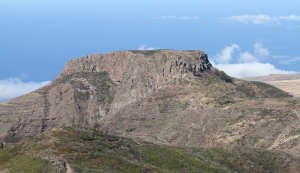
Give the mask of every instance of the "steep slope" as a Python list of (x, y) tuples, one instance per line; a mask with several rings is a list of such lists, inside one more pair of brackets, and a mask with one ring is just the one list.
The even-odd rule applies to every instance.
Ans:
[(260, 148), (271, 150), (278, 149), (300, 157), (300, 103), (298, 99), (292, 97), (284, 91), (263, 83), (244, 81), (232, 78), (212, 67), (205, 53), (196, 51), (152, 50), (150, 51), (127, 51), (93, 55), (73, 60), (67, 63), (63, 71), (53, 83), (30, 94), (17, 98), (6, 103), (0, 104), (0, 136), (3, 141), (12, 142), (42, 133), (54, 127), (72, 126), (93, 128), (112, 135), (132, 138), (155, 143), (179, 146), (203, 146), (208, 147), (225, 146), (232, 147), (239, 146)]

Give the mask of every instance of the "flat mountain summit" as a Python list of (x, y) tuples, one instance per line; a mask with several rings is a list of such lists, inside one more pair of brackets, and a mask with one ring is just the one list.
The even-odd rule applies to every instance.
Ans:
[[(192, 50), (133, 50), (116, 52), (105, 54), (95, 54), (69, 61), (56, 79), (50, 84), (31, 93), (0, 104), (0, 141), (7, 143), (20, 143), (38, 136), (49, 136), (45, 139), (39, 138), (43, 147), (48, 139), (59, 140), (62, 136), (54, 134), (63, 134), (65, 140), (80, 146), (84, 143), (74, 132), (79, 131), (88, 136), (92, 134), (90, 146), (99, 139), (111, 139), (100, 146), (115, 145), (119, 147), (141, 145), (142, 149), (134, 152), (146, 153), (145, 147), (164, 146), (166, 150), (179, 153), (183, 152), (186, 159), (181, 161), (175, 160), (174, 164), (196, 161), (191, 151), (183, 151), (182, 148), (205, 148), (206, 157), (209, 152), (211, 160), (204, 163), (206, 172), (227, 172), (273, 172), (299, 172), (300, 142), (300, 101), (286, 92), (267, 84), (260, 82), (246, 81), (233, 78), (213, 67), (205, 53), (200, 51)], [(131, 155), (123, 155), (123, 158), (139, 160), (134, 165), (147, 172), (176, 172), (171, 165), (165, 165), (163, 160), (153, 163), (145, 158), (151, 157), (148, 154), (144, 159), (140, 160)], [(71, 166), (80, 172), (79, 162), (63, 156), (68, 154), (61, 151), (58, 155), (55, 146), (51, 153), (62, 163), (62, 170), (66, 170), (66, 163), (70, 162)], [(216, 156), (221, 153), (213, 148), (223, 148), (222, 154), (228, 154), (234, 159), (246, 161), (243, 163), (227, 162)], [(100, 170), (112, 170), (122, 172), (123, 167), (119, 169), (104, 162)], [(200, 167), (188, 165), (186, 169), (179, 172), (199, 172)], [(270, 162), (257, 163), (253, 161), (267, 155), (271, 156), (265, 160), (272, 158)], [(109, 154), (108, 150), (99, 148), (100, 155), (104, 153)], [(120, 148), (112, 151), (116, 154), (124, 153)], [(111, 141), (117, 139), (124, 142), (119, 145)], [(43, 154), (33, 154), (35, 158), (46, 154), (42, 151), (38, 152)], [(210, 169), (213, 164), (223, 165), (214, 169)], [(25, 142), (27, 146), (33, 146), (37, 143)], [(279, 164), (283, 167), (278, 168), (268, 166)], [(128, 138), (135, 142), (124, 143)], [(160, 150), (152, 149), (156, 152), (165, 152)], [(257, 166), (251, 170), (251, 164)], [(49, 157), (41, 157), (49, 161)], [(162, 159), (155, 154), (156, 159)], [(62, 147), (60, 142), (57, 147)]]

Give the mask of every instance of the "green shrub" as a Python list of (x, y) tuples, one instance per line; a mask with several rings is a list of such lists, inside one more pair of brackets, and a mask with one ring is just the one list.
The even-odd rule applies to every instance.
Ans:
[(215, 73), (219, 78), (220, 76), (220, 79), (226, 82), (231, 83), (233, 82), (233, 78), (228, 75), (223, 71), (216, 70)]

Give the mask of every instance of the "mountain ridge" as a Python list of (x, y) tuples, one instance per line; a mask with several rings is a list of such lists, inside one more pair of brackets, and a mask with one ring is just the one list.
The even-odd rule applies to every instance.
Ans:
[[(111, 82), (120, 83), (122, 80), (123, 92), (128, 95), (120, 96), (120, 100), (115, 107), (121, 106), (128, 103), (127, 97), (132, 97), (134, 101), (137, 98), (135, 98), (159, 87), (158, 85), (163, 85), (167, 82), (163, 78), (169, 79), (182, 77), (188, 71), (187, 63), (194, 61), (194, 69), (188, 69), (195, 71), (192, 73), (198, 73), (195, 70), (200, 70), (205, 67), (197, 67), (196, 62), (201, 66), (202, 55), (207, 63), (209, 63), (206, 58), (206, 54), (196, 51), (171, 51), (171, 57), (165, 61), (166, 57), (170, 52), (169, 50), (162, 50), (163, 54), (156, 57), (157, 61), (148, 64), (143, 54), (143, 51), (137, 51), (137, 53), (133, 53), (130, 51), (116, 52), (108, 54), (97, 54), (84, 57), (69, 61), (62, 72), (54, 82), (30, 94), (17, 98), (6, 104), (8, 107), (19, 100), (22, 102), (28, 98), (29, 105), (33, 106), (34, 100), (38, 100), (37, 107), (42, 107), (46, 108), (42, 110), (38, 108), (33, 112), (38, 112), (39, 116), (43, 114), (47, 116), (49, 99), (55, 101), (55, 99), (62, 99), (62, 94), (66, 92), (67, 97), (72, 100), (73, 94), (77, 94), (84, 97), (85, 93), (80, 92), (80, 88), (90, 90), (84, 87), (91, 87), (85, 79), (79, 77), (75, 74), (81, 74), (86, 76), (85, 73), (90, 74), (91, 78), (103, 77)], [(94, 104), (94, 108), (90, 114), (105, 114), (104, 110), (96, 110), (99, 109), (95, 103), (94, 99), (90, 105)], [(73, 111), (79, 112), (80, 106), (85, 106), (78, 104), (76, 110), (72, 108), (66, 113), (62, 112), (62, 118), (68, 114), (77, 114)], [(169, 66), (168, 72), (164, 72), (164, 68), (156, 69), (162, 62)], [(70, 85), (78, 87), (77, 89), (68, 93)], [(139, 87), (133, 89), (131, 85), (138, 85)], [(64, 84), (68, 80), (73, 80), (66, 85)], [(147, 57), (148, 61), (152, 61), (152, 58)], [(112, 80), (107, 78), (106, 72)], [(53, 110), (55, 113), (59, 108), (59, 107)], [(211, 65), (210, 64), (206, 64), (208, 69)], [(97, 92), (93, 87), (92, 92)], [(182, 56), (184, 57), (183, 61), (180, 61)], [(145, 68), (139, 68), (142, 64)], [(50, 119), (45, 117), (43, 121)], [(73, 77), (77, 79), (75, 80), (70, 79)], [(38, 104), (46, 103), (43, 106)], [(138, 55), (139, 59), (134, 57)], [(170, 68), (176, 68), (176, 71)], [(64, 109), (63, 111), (68, 111), (68, 109)], [(57, 89), (56, 85), (60, 85)], [(61, 107), (65, 105), (57, 105)], [(133, 58), (136, 61), (132, 61)], [(54, 106), (56, 103), (52, 103)], [(134, 83), (136, 81), (139, 83)]]
[(75, 127), (79, 129), (92, 129), (96, 132), (162, 145), (181, 147), (205, 147), (209, 148), (222, 147), (227, 148), (246, 147), (274, 152), (278, 150), (291, 155), (296, 158), (300, 157), (300, 100), (277, 88), (261, 82), (246, 81), (233, 78), (213, 67), (209, 61), (206, 53), (199, 51), (156, 50), (144, 51), (137, 51), (124, 51), (105, 54), (95, 54), (69, 61), (56, 79), (50, 84), (31, 93), (0, 104), (0, 141), (8, 143), (22, 142), (26, 138), (31, 138), (46, 133), (50, 130), (62, 127)]

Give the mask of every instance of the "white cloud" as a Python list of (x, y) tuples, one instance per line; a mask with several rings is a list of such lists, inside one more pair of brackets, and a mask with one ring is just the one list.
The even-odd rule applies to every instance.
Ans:
[[(221, 50), (219, 54), (218, 53), (215, 59), (217, 63), (213, 63), (214, 66), (219, 69), (234, 77), (241, 78), (258, 76), (262, 76), (272, 74), (279, 74), (296, 73), (292, 71), (283, 70), (276, 68), (274, 65), (267, 62), (261, 62), (259, 58), (262, 56), (271, 56), (269, 50), (260, 43), (254, 43), (254, 53), (247, 51), (241, 51), (240, 46), (236, 44), (228, 46)], [(234, 56), (234, 54), (237, 55), (239, 56)]]
[(246, 24), (263, 24), (268, 23), (273, 20), (272, 19), (270, 16), (262, 14), (257, 14), (259, 15), (247, 15), (233, 16), (226, 18), (229, 19), (230, 21)]
[(277, 17), (277, 20), (294, 21), (300, 21), (300, 16), (298, 15), (291, 15), (287, 16), (281, 16)]
[(279, 16), (272, 16), (264, 14), (257, 14), (251, 15), (247, 14), (245, 15), (231, 16), (226, 18), (227, 20), (238, 23), (249, 24), (256, 24), (256, 25), (277, 23), (286, 22), (300, 22), (300, 16), (298, 15)]
[(226, 64), (215, 64), (215, 67), (225, 72), (229, 75), (235, 77), (241, 78), (259, 76), (263, 76), (273, 74), (283, 74), (296, 73), (292, 71), (290, 71), (280, 70), (273, 65), (269, 63), (251, 62), (250, 63), (246, 63)]
[(251, 53), (247, 51), (242, 53), (241, 52), (239, 59), (237, 60), (241, 63), (247, 63), (256, 62), (258, 61), (256, 57)]
[(157, 17), (154, 19), (165, 20), (198, 20), (201, 18), (198, 16), (159, 16), (161, 17)]
[(142, 45), (140, 46), (139, 46), (138, 50), (155, 50), (155, 48), (147, 46), (148, 45)]
[(237, 44), (233, 44), (229, 46), (226, 46), (217, 56), (217, 62), (220, 63), (228, 63), (232, 60), (234, 52), (237, 50), (239, 50), (239, 46)]
[(254, 48), (254, 53), (260, 56), (269, 56), (270, 54), (270, 53), (268, 49), (264, 47), (262, 43), (257, 43), (259, 42), (255, 43)]
[(8, 79), (0, 80), (0, 101), (6, 100), (17, 97), (35, 90), (50, 83), (50, 81), (38, 82), (25, 82), (17, 78), (12, 78)]

